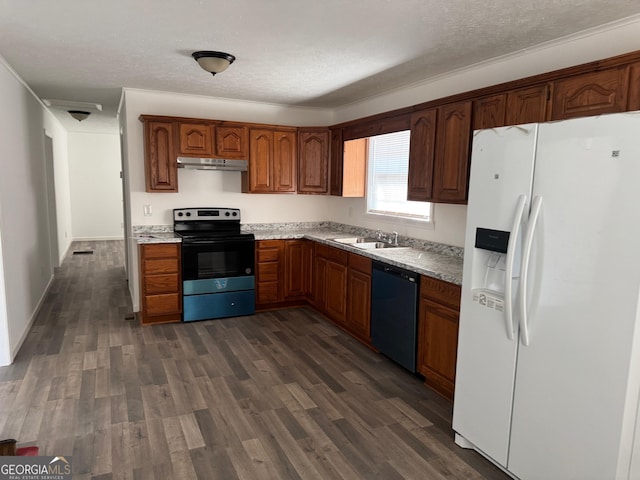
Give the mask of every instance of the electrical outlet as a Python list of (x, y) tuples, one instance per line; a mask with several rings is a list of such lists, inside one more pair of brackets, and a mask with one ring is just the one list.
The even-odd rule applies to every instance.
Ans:
[(152, 216), (152, 206), (149, 204), (144, 204), (143, 207), (143, 212), (144, 216)]

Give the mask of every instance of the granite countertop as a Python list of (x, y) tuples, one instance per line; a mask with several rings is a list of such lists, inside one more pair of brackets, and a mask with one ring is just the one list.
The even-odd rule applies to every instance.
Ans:
[[(256, 240), (285, 239), (308, 239), (380, 261), (424, 275), (460, 285), (462, 281), (463, 249), (455, 247), (403, 237), (399, 238), (400, 248), (366, 249), (337, 242), (332, 239), (357, 236), (376, 236), (372, 232), (365, 229), (324, 222), (310, 228), (303, 223), (297, 224), (271, 224), (272, 228), (265, 224), (243, 225), (242, 231), (246, 233), (254, 233)], [(166, 227), (143, 230), (139, 227), (134, 227), (134, 237), (138, 244), (155, 243), (178, 243), (182, 240)]]
[[(312, 240), (358, 254), (424, 275), (440, 279), (460, 286), (462, 282), (462, 268), (463, 260), (460, 249), (453, 249), (455, 254), (449, 253), (449, 247), (445, 246), (441, 252), (404, 246), (394, 248), (374, 249), (365, 249), (333, 241), (336, 238), (352, 237), (361, 234), (342, 231), (329, 228), (288, 228), (287, 227), (269, 230), (247, 228), (245, 231), (255, 235), (256, 240), (283, 239), (292, 239), (303, 238)], [(368, 237), (372, 234), (363, 234)], [(399, 243), (403, 245), (402, 238)]]
[(154, 232), (152, 233), (140, 233), (134, 234), (134, 238), (135, 238), (138, 244), (163, 243), (181, 243), (182, 239), (174, 234), (173, 232)]

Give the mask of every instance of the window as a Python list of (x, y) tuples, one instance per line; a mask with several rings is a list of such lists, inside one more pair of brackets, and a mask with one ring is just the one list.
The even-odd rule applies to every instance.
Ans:
[(381, 215), (406, 218), (426, 222), (431, 221), (431, 204), (427, 202), (407, 201), (408, 169), (410, 130), (369, 137), (367, 201), (367, 213)]

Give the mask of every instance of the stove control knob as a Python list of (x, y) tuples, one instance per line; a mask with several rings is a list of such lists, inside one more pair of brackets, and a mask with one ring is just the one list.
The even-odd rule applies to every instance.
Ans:
[(238, 213), (234, 211), (232, 214), (233, 216), (237, 216)]
[(184, 215), (183, 212), (178, 212), (178, 216), (181, 217)]
[(186, 216), (189, 217), (191, 216), (191, 212), (186, 212)]
[(226, 213), (225, 211), (225, 216), (228, 216), (226, 217), (230, 216), (230, 212), (228, 210)]

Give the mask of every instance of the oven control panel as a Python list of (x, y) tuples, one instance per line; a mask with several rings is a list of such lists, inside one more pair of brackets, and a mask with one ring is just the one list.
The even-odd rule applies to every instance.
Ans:
[(208, 221), (225, 220), (233, 220), (240, 221), (240, 210), (231, 208), (179, 208), (181, 209), (173, 209), (174, 221), (200, 221), (204, 220)]

